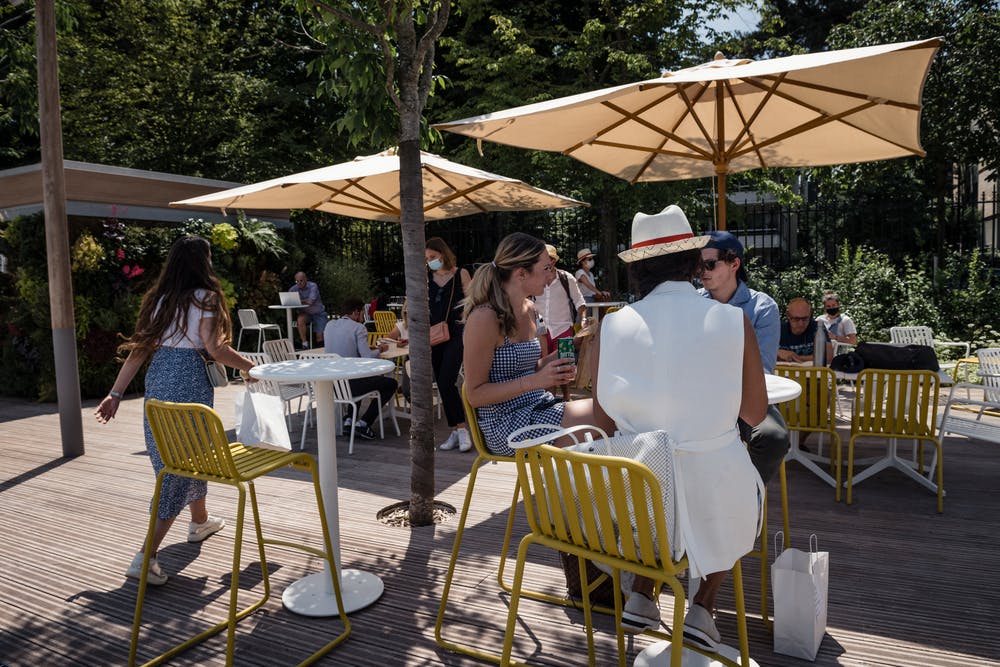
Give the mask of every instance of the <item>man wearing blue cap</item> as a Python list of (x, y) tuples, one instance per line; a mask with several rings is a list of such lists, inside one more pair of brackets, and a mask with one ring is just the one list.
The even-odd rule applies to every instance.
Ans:
[[(701, 276), (703, 296), (740, 308), (750, 320), (755, 332), (765, 373), (773, 373), (777, 358), (781, 325), (780, 312), (775, 301), (767, 294), (750, 289), (746, 284), (747, 273), (744, 263), (744, 249), (742, 243), (732, 234), (726, 231), (714, 231), (709, 234), (711, 240), (702, 249), (703, 270)], [(770, 405), (765, 420), (754, 428), (740, 420), (738, 424), (742, 440), (747, 443), (751, 460), (766, 484), (777, 470), (789, 448), (788, 430), (776, 406)]]

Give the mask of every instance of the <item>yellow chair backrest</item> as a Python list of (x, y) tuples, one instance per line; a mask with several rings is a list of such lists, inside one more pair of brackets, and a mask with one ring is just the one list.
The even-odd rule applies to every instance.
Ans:
[(207, 476), (223, 480), (239, 479), (239, 474), (233, 460), (226, 433), (219, 414), (207, 406), (196, 403), (171, 403), (149, 398), (144, 408), (157, 447), (165, 467)]
[(939, 376), (931, 371), (910, 371), (865, 369), (858, 375), (852, 422), (852, 434), (861, 433), (894, 437), (918, 436), (933, 437), (939, 389)]
[(471, 436), (472, 441), (480, 457), (490, 460), (499, 461), (512, 461), (514, 457), (509, 457), (497, 455), (491, 452), (486, 445), (484, 436), (478, 423), (478, 416), (475, 408), (472, 407), (468, 400), (465, 384), (463, 384), (460, 392), (467, 425)]
[[(672, 560), (659, 480), (645, 464), (622, 457), (602, 456), (543, 445), (518, 450), (516, 456), (519, 480), (524, 492), (526, 516), (533, 534), (568, 545), (596, 554), (647, 567), (672, 576), (678, 568)], [(628, 517), (631, 510), (634, 514), (633, 530), (620, 530), (615, 517)]]
[(778, 403), (778, 408), (788, 427), (800, 430), (829, 430), (835, 426), (836, 386), (836, 375), (830, 368), (822, 366), (787, 366), (778, 364), (775, 368), (775, 375), (791, 379), (801, 384), (802, 392), (795, 400)]
[(374, 312), (373, 317), (375, 324), (376, 333), (383, 335), (390, 333), (395, 328), (396, 322), (396, 315), (391, 311), (383, 311), (379, 310)]

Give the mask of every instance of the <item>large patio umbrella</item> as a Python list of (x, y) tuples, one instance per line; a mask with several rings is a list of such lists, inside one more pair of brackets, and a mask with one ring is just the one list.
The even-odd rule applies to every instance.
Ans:
[(718, 227), (725, 230), (725, 189), (727, 173), (772, 166), (795, 167), (850, 163), (924, 154), (919, 141), (921, 98), (925, 77), (940, 43), (939, 39), (910, 42), (801, 55), (759, 61), (726, 59), (719, 53), (713, 61), (656, 78), (436, 125), (438, 129), (514, 146), (561, 152), (630, 182), (684, 179), (717, 175), (719, 185)]
[[(227, 209), (312, 209), (350, 217), (399, 222), (400, 215), (399, 159), (394, 148), (378, 154), (358, 157), (352, 161), (171, 203), (177, 205)], [(584, 202), (536, 188), (523, 182), (456, 163), (430, 153), (421, 152), (425, 220), (438, 220), (493, 211), (537, 210), (581, 206)]]

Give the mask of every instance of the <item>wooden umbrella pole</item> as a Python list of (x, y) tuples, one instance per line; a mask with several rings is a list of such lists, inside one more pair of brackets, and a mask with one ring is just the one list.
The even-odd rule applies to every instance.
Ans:
[(718, 229), (723, 231), (727, 229), (726, 222), (726, 190), (727, 168), (725, 164), (720, 165), (716, 165), (716, 172), (718, 184), (717, 189), (717, 193)]

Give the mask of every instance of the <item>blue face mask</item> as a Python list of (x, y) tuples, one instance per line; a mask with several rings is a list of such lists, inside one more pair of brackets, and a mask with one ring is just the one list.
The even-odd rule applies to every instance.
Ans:
[(434, 259), (427, 262), (428, 268), (433, 271), (441, 270), (443, 263), (440, 259)]

